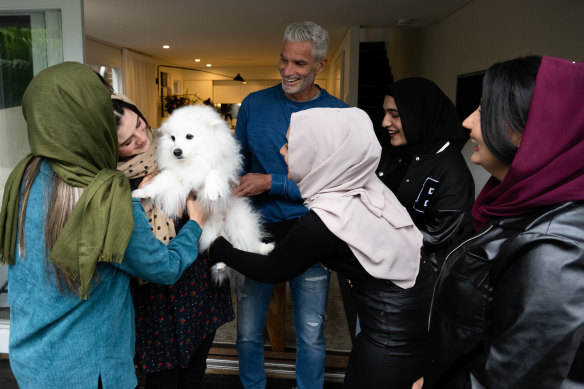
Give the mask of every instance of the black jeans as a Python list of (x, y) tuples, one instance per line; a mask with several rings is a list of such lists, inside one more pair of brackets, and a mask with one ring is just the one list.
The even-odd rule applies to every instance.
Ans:
[(188, 368), (176, 367), (172, 369), (151, 373), (146, 376), (145, 385), (145, 389), (197, 389), (202, 388), (203, 379), (206, 368), (206, 360), (213, 342), (215, 335), (214, 331), (207, 336), (195, 351), (191, 358)]
[(352, 293), (356, 303), (361, 328), (351, 352), (345, 377), (344, 388), (359, 388), (410, 389), (414, 381), (423, 376), (424, 368), (428, 355), (427, 324), (435, 277), (431, 264), (426, 261), (421, 261), (420, 269), (415, 286), (409, 289), (403, 289), (388, 281), (371, 279), (353, 284)]

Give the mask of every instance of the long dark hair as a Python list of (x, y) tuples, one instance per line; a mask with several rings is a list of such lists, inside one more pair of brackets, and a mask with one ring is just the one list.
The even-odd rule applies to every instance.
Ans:
[[(45, 223), (45, 243), (47, 266), (52, 266), (56, 279), (58, 287), (61, 293), (70, 292), (80, 296), (80, 290), (77, 284), (63, 271), (53, 262), (49, 260), (49, 254), (79, 199), (86, 188), (79, 187), (75, 187), (67, 183), (56, 174), (53, 173), (50, 201), (47, 202), (46, 218)], [(35, 156), (28, 165), (22, 182), (24, 187), (21, 204), (19, 211), (18, 232), (19, 239), (18, 244), (19, 255), (24, 258), (26, 254), (25, 227), (25, 217), (29, 198), (34, 180), (39, 171), (42, 160), (41, 156)], [(96, 277), (97, 273), (93, 275)]]
[(136, 106), (127, 102), (117, 99), (112, 99), (112, 103), (113, 107), (116, 126), (119, 128), (121, 120), (124, 115), (124, 109), (128, 109), (132, 111), (138, 115), (145, 123), (148, 128), (149, 126), (148, 122), (144, 116)]
[(510, 134), (522, 135), (527, 119), (537, 75), (542, 56), (528, 56), (494, 64), (487, 71), (484, 77), (481, 107), (481, 129), (484, 140), (490, 151), (501, 161), (510, 164), (513, 160), (518, 148), (510, 139)]

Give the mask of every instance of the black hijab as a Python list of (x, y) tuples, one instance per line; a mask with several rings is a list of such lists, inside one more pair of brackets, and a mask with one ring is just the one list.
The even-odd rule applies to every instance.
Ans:
[(450, 100), (434, 82), (424, 78), (413, 77), (400, 80), (389, 85), (386, 94), (394, 98), (401, 120), (403, 130), (408, 143), (403, 149), (413, 154), (435, 153), (448, 141), (460, 151), (469, 137), (469, 131), (463, 128), (458, 113)]
[(450, 142), (450, 146), (460, 151), (469, 137), (469, 131), (463, 128), (456, 109), (448, 97), (442, 92), (438, 86), (428, 79), (414, 77), (400, 80), (389, 85), (385, 94), (393, 97), (400, 116), (403, 131), (408, 143), (404, 146), (396, 147), (391, 146), (389, 133), (384, 129), (381, 136), (381, 142), (383, 146), (382, 154), (378, 172), (384, 172), (380, 179), (396, 194), (408, 168), (409, 162), (414, 155), (422, 155), (435, 154), (444, 146), (446, 142)]

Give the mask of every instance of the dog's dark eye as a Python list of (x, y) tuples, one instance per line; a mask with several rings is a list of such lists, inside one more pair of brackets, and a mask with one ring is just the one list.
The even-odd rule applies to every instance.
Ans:
[(189, 139), (193, 139), (193, 135), (191, 134), (187, 134), (186, 137), (186, 139), (191, 140)]
[(174, 141), (175, 141), (175, 137), (173, 136), (171, 136), (171, 140)]

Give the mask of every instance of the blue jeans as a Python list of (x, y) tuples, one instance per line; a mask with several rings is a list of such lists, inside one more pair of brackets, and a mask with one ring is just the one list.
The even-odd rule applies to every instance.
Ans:
[[(324, 324), (330, 277), (330, 272), (317, 263), (301, 275), (289, 281), (294, 307), (294, 315), (297, 340), (296, 361), (296, 380), (298, 389), (318, 388), (322, 389), (324, 382), (325, 345), (324, 336)], [(264, 349), (263, 332), (268, 306), (271, 298), (274, 285), (257, 282), (246, 278), (244, 284), (237, 292), (237, 339), (236, 343), (239, 361), (239, 377), (245, 389), (264, 389), (266, 385), (266, 377), (264, 369)]]

